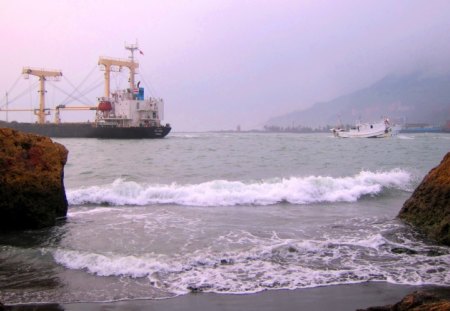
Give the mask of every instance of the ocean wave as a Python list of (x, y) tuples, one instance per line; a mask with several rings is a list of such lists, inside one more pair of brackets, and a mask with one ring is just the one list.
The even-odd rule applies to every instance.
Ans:
[(178, 294), (185, 294), (191, 291), (199, 291), (223, 293), (248, 293), (271, 289), (294, 289), (339, 284), (348, 284), (372, 281), (384, 281), (397, 284), (422, 285), (427, 284), (450, 285), (450, 275), (441, 272), (448, 271), (450, 254), (443, 248), (438, 256), (430, 256), (424, 245), (417, 245), (413, 255), (395, 251), (396, 245), (378, 234), (359, 240), (348, 238), (325, 240), (305, 240), (281, 239), (276, 236), (266, 239), (259, 239), (253, 246), (225, 251), (214, 251), (208, 248), (171, 256), (149, 253), (137, 255), (128, 255), (109, 252), (104, 254), (63, 249), (52, 251), (55, 261), (69, 269), (82, 270), (94, 275), (139, 278), (146, 278), (156, 287)]
[(67, 197), (70, 205), (100, 204), (117, 206), (132, 205), (171, 204), (194, 206), (223, 206), (246, 205), (270, 205), (284, 202), (292, 204), (307, 204), (325, 202), (354, 202), (364, 196), (375, 196), (387, 189), (392, 189), (406, 191), (412, 191), (412, 175), (404, 170), (396, 169), (385, 172), (377, 172), (363, 171), (353, 176), (345, 177), (327, 177), (317, 176), (299, 177), (265, 180), (257, 182), (250, 182), (217, 180), (196, 184), (181, 185), (176, 183), (161, 185), (144, 184), (118, 179), (111, 184), (102, 186), (96, 186), (67, 190)]

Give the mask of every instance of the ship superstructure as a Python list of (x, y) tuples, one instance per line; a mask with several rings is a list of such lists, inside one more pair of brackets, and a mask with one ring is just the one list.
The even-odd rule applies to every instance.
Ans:
[[(140, 87), (139, 82), (135, 86), (135, 76), (136, 70), (140, 66), (134, 59), (134, 52), (138, 49), (137, 45), (129, 45), (125, 47), (131, 52), (130, 60), (117, 59), (104, 57), (99, 57), (99, 65), (103, 66), (105, 73), (105, 92), (104, 97), (99, 98), (95, 122), (97, 126), (106, 127), (146, 127), (161, 126), (160, 120), (163, 116), (164, 106), (164, 101), (160, 98), (149, 97), (145, 99), (144, 88)], [(129, 78), (129, 88), (110, 93), (110, 75), (111, 71), (120, 71), (122, 67), (128, 68), (130, 73)]]

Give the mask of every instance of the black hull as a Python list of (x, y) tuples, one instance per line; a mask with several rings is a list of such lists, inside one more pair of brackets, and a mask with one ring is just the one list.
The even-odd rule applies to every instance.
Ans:
[(0, 127), (12, 128), (24, 132), (32, 133), (55, 138), (91, 138), (114, 139), (144, 139), (163, 138), (170, 132), (171, 128), (170, 126), (136, 127), (125, 128), (115, 127), (95, 127), (94, 124), (86, 123), (72, 123), (50, 124), (23, 123), (15, 122), (8, 122), (0, 121)]

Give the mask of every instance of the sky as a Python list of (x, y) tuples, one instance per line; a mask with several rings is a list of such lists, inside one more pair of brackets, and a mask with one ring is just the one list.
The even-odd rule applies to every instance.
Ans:
[[(140, 67), (137, 79), (146, 89), (146, 95), (161, 97), (165, 102), (164, 123), (170, 123), (174, 131), (234, 130), (239, 126), (244, 130), (261, 128), (269, 118), (310, 107), (317, 102), (327, 101), (367, 86), (390, 74), (406, 74), (419, 71), (428, 74), (446, 74), (450, 72), (450, 1), (430, 0), (328, 0), (163, 0), (94, 1), (76, 0), (0, 0), (0, 30), (1, 50), (0, 66), (0, 107), (4, 107), (7, 91), (10, 108), (38, 107), (36, 76), (26, 80), (21, 77), (22, 68), (27, 66), (63, 70), (62, 81), (47, 83), (47, 104), (52, 107), (62, 103), (78, 106), (82, 104), (95, 105), (97, 98), (103, 94), (103, 73), (97, 65), (99, 56), (127, 58), (128, 54), (123, 45), (137, 43), (144, 55), (138, 55)], [(62, 120), (83, 121), (94, 118), (93, 113), (69, 112), (62, 112)], [(125, 69), (123, 74), (112, 75), (112, 89), (126, 87), (127, 73)], [(10, 114), (8, 120), (35, 121), (31, 113)], [(0, 111), (0, 119), (5, 120), (5, 113)], [(72, 99), (71, 94), (77, 94), (78, 100)]]

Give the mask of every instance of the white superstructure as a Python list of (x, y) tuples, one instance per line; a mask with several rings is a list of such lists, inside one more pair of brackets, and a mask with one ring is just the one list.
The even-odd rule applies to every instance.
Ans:
[[(130, 60), (105, 57), (99, 57), (99, 63), (105, 71), (105, 95), (99, 98), (96, 117), (95, 121), (97, 126), (106, 127), (146, 127), (161, 126), (160, 120), (163, 119), (164, 105), (163, 99), (152, 97), (144, 98), (144, 88), (139, 87), (139, 82), (135, 86), (135, 74), (140, 65), (134, 59), (134, 51), (138, 49), (137, 45), (130, 45), (125, 47), (131, 52)], [(110, 71), (120, 71), (124, 66), (130, 70), (129, 85), (127, 89), (110, 92)]]

